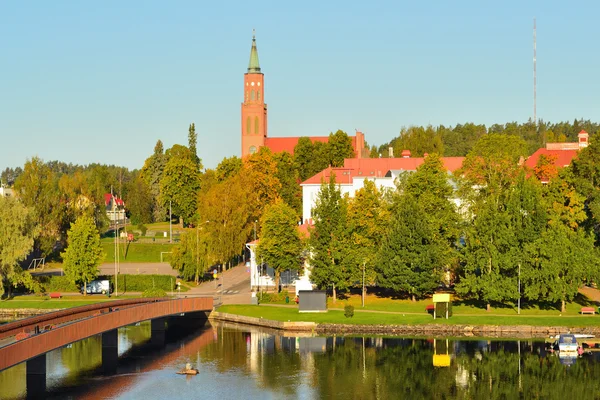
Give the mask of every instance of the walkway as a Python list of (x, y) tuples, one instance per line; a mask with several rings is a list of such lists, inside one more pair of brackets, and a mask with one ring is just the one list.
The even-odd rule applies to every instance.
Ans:
[(251, 300), (250, 281), (250, 272), (244, 264), (241, 264), (224, 272), (224, 278), (220, 273), (217, 281), (212, 281), (204, 282), (193, 288), (181, 295), (213, 295), (215, 299), (215, 303), (228, 304), (250, 304)]

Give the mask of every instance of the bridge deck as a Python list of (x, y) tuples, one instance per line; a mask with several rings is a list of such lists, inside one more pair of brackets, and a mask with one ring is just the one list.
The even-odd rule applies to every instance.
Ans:
[(195, 297), (178, 299), (133, 299), (138, 301), (131, 303), (119, 305), (117, 301), (108, 304), (102, 303), (103, 307), (92, 309), (83, 309), (91, 306), (79, 307), (73, 309), (69, 309), (27, 319), (2, 326), (2, 333), (5, 339), (10, 331), (14, 336), (17, 331), (29, 330), (36, 325), (56, 325), (53, 329), (33, 335), (0, 348), (0, 371), (55, 349), (91, 336), (139, 322), (166, 316), (201, 311), (211, 311), (213, 307), (213, 297)]

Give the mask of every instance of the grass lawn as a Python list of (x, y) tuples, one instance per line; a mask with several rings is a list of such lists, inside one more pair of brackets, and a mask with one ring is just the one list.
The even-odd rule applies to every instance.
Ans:
[(455, 315), (448, 320), (442, 319), (433, 320), (432, 316), (424, 313), (416, 314), (399, 314), (362, 311), (355, 310), (354, 318), (346, 318), (342, 310), (331, 310), (326, 313), (299, 313), (296, 307), (279, 307), (244, 305), (223, 305), (217, 310), (221, 312), (280, 321), (300, 321), (322, 323), (355, 324), (380, 324), (384, 325), (401, 324), (413, 325), (434, 323), (438, 324), (471, 325), (520, 325), (543, 326), (566, 326), (570, 327), (591, 326), (600, 326), (600, 319), (599, 315), (571, 316), (548, 316), (540, 315), (534, 316), (530, 315), (514, 316), (491, 315), (473, 316)]
[(107, 298), (106, 296), (96, 295), (91, 296), (71, 296), (67, 296), (60, 299), (52, 299), (33, 296), (25, 298), (18, 298), (0, 301), (0, 309), (50, 309), (67, 308), (86, 305), (103, 302), (140, 297), (138, 296), (123, 296)]
[[(121, 262), (161, 262), (161, 252), (171, 252), (175, 244), (161, 243), (138, 243), (134, 242), (126, 244), (121, 243), (119, 251), (120, 253), (119, 258)], [(115, 261), (114, 243), (107, 239), (103, 239), (101, 244), (105, 254), (105, 259), (102, 261), (108, 263)], [(168, 263), (170, 254), (163, 254), (163, 261)]]

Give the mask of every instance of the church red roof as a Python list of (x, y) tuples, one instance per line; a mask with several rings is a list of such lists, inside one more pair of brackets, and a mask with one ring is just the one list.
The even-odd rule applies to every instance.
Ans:
[[(330, 167), (324, 170), (303, 182), (301, 184), (321, 184), (322, 180), (327, 181), (333, 172), (336, 177), (336, 183), (341, 184), (351, 184), (353, 177), (359, 176), (364, 177), (384, 177), (388, 171), (393, 170), (415, 171), (424, 161), (424, 157), (416, 158), (362, 158), (344, 159), (344, 167), (334, 168)], [(448, 171), (453, 172), (461, 167), (465, 157), (442, 157), (441, 159), (445, 167)]]
[[(292, 155), (294, 154), (294, 149), (298, 142), (301, 137), (266, 137), (265, 140), (265, 146), (269, 148), (273, 153), (277, 153), (281, 152), (286, 151)], [(309, 137), (312, 143), (319, 142), (327, 143), (329, 138), (327, 135), (322, 137)]]

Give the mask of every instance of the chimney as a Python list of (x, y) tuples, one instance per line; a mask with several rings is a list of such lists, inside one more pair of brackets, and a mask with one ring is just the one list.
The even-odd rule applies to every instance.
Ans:
[(393, 149), (394, 148), (390, 146), (389, 149), (389, 158), (394, 158)]
[(584, 130), (582, 130), (578, 135), (579, 143), (579, 147), (580, 149), (584, 148), (588, 146), (588, 142), (589, 134)]
[(408, 149), (404, 150), (403, 150), (401, 154), (402, 158), (410, 158), (411, 154), (410, 150), (406, 150)]

